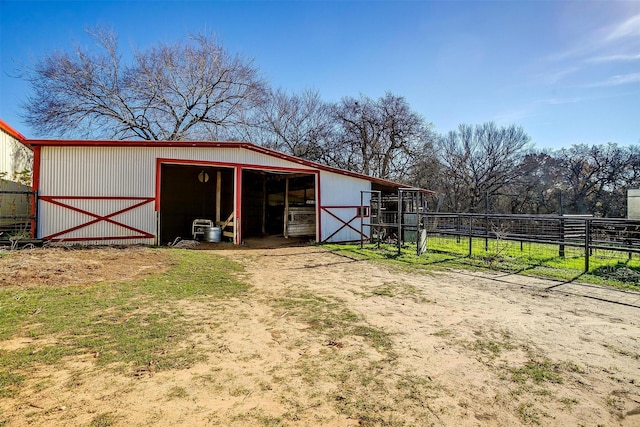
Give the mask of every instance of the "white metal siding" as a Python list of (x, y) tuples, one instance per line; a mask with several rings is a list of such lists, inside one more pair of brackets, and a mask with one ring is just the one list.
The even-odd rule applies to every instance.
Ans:
[(640, 219), (640, 189), (628, 189), (628, 196), (627, 217), (630, 219)]
[(24, 170), (31, 170), (32, 152), (24, 146), (17, 140), (3, 129), (0, 129), (0, 173), (5, 172), (5, 179), (15, 181), (16, 174)]
[[(77, 147), (43, 146), (41, 149), (39, 195), (45, 197), (141, 197), (154, 198), (156, 190), (156, 163), (158, 158), (176, 160), (212, 162), (250, 166), (312, 170), (309, 166), (241, 148), (188, 147)], [(38, 237), (46, 237), (91, 221), (96, 218), (54, 204), (44, 200), (39, 200)], [(368, 181), (323, 171), (321, 175), (321, 191), (328, 196), (328, 200), (322, 199), (322, 204), (359, 205), (360, 188), (369, 189)], [(153, 201), (142, 206), (110, 218), (115, 221), (154, 235), (156, 234), (156, 218)], [(133, 231), (102, 220), (94, 224), (56, 237), (62, 239), (80, 239), (139, 235)], [(98, 215), (104, 216), (140, 202), (139, 200), (84, 200), (56, 199), (61, 203)], [(340, 226), (336, 219), (328, 219), (323, 226), (323, 235), (328, 236)], [(153, 239), (91, 241), (91, 243), (153, 243)], [(333, 240), (353, 240), (349, 234), (337, 234)], [(341, 193), (350, 193), (349, 198)]]
[[(321, 212), (321, 222), (322, 232), (321, 241), (336, 242), (360, 241), (361, 218), (355, 218), (358, 211), (356, 207), (360, 206), (361, 191), (371, 189), (371, 183), (366, 180), (330, 172), (321, 172), (321, 204), (323, 208)], [(369, 205), (370, 196), (365, 193), (364, 204)], [(365, 235), (370, 235), (369, 230), (364, 228)]]
[(321, 171), (321, 189), (322, 193), (321, 198), (322, 205), (329, 206), (348, 206), (360, 204), (360, 190), (370, 190), (371, 186), (370, 182), (364, 179), (357, 178), (330, 172)]
[(240, 148), (167, 147), (42, 147), (41, 158), (41, 178), (40, 189), (43, 195), (83, 195), (154, 197), (156, 159), (161, 158), (177, 160), (191, 160), (261, 166), (310, 169), (303, 165)]

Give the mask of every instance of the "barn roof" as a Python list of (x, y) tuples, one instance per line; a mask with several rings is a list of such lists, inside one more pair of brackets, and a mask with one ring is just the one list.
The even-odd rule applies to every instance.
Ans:
[[(401, 188), (409, 188), (407, 185), (389, 180), (373, 177), (363, 174), (329, 166), (283, 153), (248, 142), (208, 141), (158, 141), (136, 140), (81, 140), (75, 139), (71, 140), (49, 139), (28, 139), (0, 119), (0, 128), (5, 130), (29, 148), (50, 146), (61, 147), (192, 147), (215, 148), (240, 148), (296, 163), (309, 167), (334, 173), (366, 180), (384, 187)], [(431, 194), (435, 192), (420, 189)]]

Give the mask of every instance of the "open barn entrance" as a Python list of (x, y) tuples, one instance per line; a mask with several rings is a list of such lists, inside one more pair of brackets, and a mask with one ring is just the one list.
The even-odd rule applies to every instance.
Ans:
[(303, 236), (316, 237), (316, 178), (314, 174), (292, 173), (244, 169), (242, 177), (242, 234), (243, 238), (267, 236), (277, 236), (292, 237)]
[(204, 219), (214, 222), (223, 222), (233, 215), (234, 199), (234, 169), (209, 166), (161, 164), (160, 199), (160, 233), (159, 240), (162, 245), (172, 241), (177, 237), (188, 239), (192, 238), (192, 225), (195, 220)]

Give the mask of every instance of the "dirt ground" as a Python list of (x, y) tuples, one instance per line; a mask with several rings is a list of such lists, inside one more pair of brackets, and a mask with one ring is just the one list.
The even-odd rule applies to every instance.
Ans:
[[(252, 287), (244, 297), (182, 305), (195, 329), (190, 344), (207, 350), (207, 360), (187, 369), (137, 375), (108, 369), (97, 370), (90, 355), (65, 361), (64, 367), (53, 372), (44, 368), (33, 373), (23, 394), (0, 402), (9, 425), (118, 425), (127, 426), (220, 425), (354, 426), (363, 425), (507, 426), (520, 425), (582, 426), (640, 426), (640, 294), (491, 272), (447, 271), (425, 274), (394, 270), (386, 266), (338, 255), (318, 246), (215, 251), (245, 266), (243, 276)], [(109, 271), (132, 278), (164, 264), (161, 256), (150, 260), (116, 249), (75, 262), (69, 260), (74, 251), (64, 253), (41, 251), (10, 261), (27, 263), (30, 257), (43, 257), (53, 265), (45, 277), (20, 272), (24, 285), (56, 285), (56, 277), (102, 277), (100, 272)], [(0, 258), (0, 285), (7, 280), (9, 260)], [(356, 327), (339, 329), (340, 319), (349, 319)], [(4, 350), (15, 345), (16, 339), (0, 343)], [(337, 319), (333, 328), (325, 324), (330, 317)], [(34, 386), (48, 378), (48, 388)], [(118, 268), (129, 262), (136, 268)]]

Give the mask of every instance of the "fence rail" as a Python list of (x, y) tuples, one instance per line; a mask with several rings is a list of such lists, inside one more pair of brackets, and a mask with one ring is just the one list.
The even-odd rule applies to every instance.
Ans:
[(0, 240), (5, 240), (14, 236), (30, 237), (35, 227), (36, 215), (35, 209), (37, 196), (35, 191), (0, 189)]
[[(604, 218), (596, 218), (589, 216), (523, 215), (449, 213), (421, 213), (421, 223), (429, 237), (444, 236), (455, 238), (458, 244), (463, 237), (468, 245), (468, 255), (473, 256), (478, 241), (484, 242), (485, 251), (488, 251), (490, 242), (507, 241), (526, 243), (535, 243), (557, 247), (557, 257), (568, 257), (568, 248), (579, 249), (584, 259), (584, 270), (589, 271), (591, 258), (596, 250), (616, 253), (631, 258), (633, 254), (640, 254), (640, 220)], [(571, 251), (571, 256), (576, 257), (576, 251)]]

